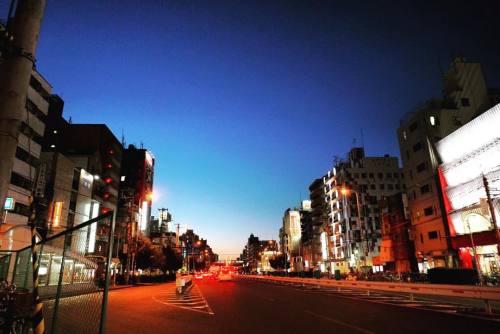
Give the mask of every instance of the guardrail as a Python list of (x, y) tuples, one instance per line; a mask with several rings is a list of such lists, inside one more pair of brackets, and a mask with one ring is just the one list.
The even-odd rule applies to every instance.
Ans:
[(376, 282), (368, 281), (353, 281), (307, 278), (275, 277), (268, 276), (242, 275), (240, 277), (246, 279), (276, 282), (283, 282), (313, 285), (320, 287), (337, 287), (340, 292), (342, 288), (356, 289), (365, 290), (369, 296), (370, 291), (378, 291), (408, 294), (410, 300), (414, 300), (414, 295), (431, 295), (474, 299), (483, 301), (485, 306), (485, 312), (492, 315), (491, 301), (500, 301), (500, 288), (496, 287), (486, 287), (458, 285), (433, 284), (411, 283)]

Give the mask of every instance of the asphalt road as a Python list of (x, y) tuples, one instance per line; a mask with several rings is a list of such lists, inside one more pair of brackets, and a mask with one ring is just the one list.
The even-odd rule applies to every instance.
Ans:
[(184, 334), (227, 333), (400, 333), (500, 333), (500, 322), (459, 315), (387, 304), (303, 289), (266, 283), (247, 281), (219, 282), (210, 280), (197, 282), (191, 290), (181, 296), (175, 295), (174, 284), (167, 284), (110, 291), (109, 298), (107, 333), (180, 333)]

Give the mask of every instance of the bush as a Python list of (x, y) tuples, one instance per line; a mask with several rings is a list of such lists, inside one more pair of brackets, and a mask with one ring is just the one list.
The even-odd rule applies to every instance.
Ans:
[(473, 285), (478, 283), (478, 274), (476, 270), (464, 268), (432, 268), (427, 272), (430, 283), (439, 284), (462, 284)]

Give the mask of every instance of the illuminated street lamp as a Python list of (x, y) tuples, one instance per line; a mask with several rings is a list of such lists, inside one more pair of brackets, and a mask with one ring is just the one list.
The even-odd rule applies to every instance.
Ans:
[[(359, 194), (356, 190), (342, 186), (341, 190), (341, 194), (345, 196), (347, 198), (351, 192), (355, 194), (358, 217), (361, 221), (361, 209), (359, 199)], [(366, 251), (365, 256), (368, 256), (369, 245), (368, 242), (368, 228), (366, 220), (365, 222), (365, 231), (366, 247)], [(365, 262), (366, 264), (366, 260), (365, 258)]]

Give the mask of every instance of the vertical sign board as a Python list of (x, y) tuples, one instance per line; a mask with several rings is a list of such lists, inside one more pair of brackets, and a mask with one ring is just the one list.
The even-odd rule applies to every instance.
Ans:
[(11, 197), (7, 197), (4, 206), (4, 210), (13, 210), (15, 205), (15, 200)]

